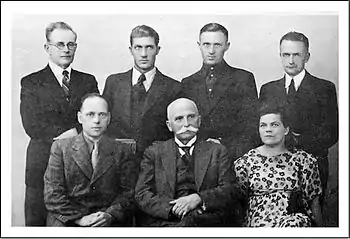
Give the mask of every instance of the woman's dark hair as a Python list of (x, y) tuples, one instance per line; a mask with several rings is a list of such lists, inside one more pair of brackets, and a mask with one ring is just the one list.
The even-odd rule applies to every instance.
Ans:
[(289, 114), (290, 115), (287, 105), (285, 103), (281, 103), (278, 99), (270, 99), (265, 101), (259, 102), (257, 109), (258, 115), (258, 126), (261, 117), (267, 114), (275, 114), (280, 115), (280, 118), (282, 123), (285, 128), (289, 126), (289, 133), (286, 135), (285, 140), (285, 145), (288, 150), (292, 150), (296, 146), (296, 142), (291, 133), (292, 131)]

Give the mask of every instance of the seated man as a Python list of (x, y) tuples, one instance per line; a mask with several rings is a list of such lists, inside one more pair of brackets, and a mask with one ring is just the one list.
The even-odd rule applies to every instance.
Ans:
[(52, 145), (49, 163), (44, 176), (44, 194), (45, 204), (48, 211), (47, 226), (76, 226), (93, 227), (126, 225), (132, 216), (134, 187), (136, 182), (136, 167), (130, 157), (131, 153), (126, 144), (114, 141), (103, 134), (110, 120), (110, 115), (107, 102), (96, 92), (83, 97), (81, 107), (77, 117), (82, 126), (82, 133), (73, 137), (56, 141)]
[(174, 133), (174, 138), (164, 142), (157, 142), (146, 149), (141, 165), (141, 169), (135, 191), (136, 203), (141, 212), (137, 215), (137, 223), (141, 226), (223, 226), (226, 222), (228, 206), (231, 202), (232, 181), (234, 177), (231, 168), (231, 162), (228, 158), (226, 148), (220, 144), (204, 141), (198, 142), (196, 134), (200, 125), (200, 118), (196, 104), (189, 99), (181, 98), (172, 102), (167, 109), (167, 128)]

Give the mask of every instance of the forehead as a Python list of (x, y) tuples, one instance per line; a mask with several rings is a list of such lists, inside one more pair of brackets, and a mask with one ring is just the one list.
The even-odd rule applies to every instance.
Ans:
[(223, 32), (219, 31), (215, 32), (203, 32), (200, 36), (200, 41), (203, 42), (210, 42), (215, 43), (213, 42), (218, 42), (222, 43), (227, 41), (227, 39)]
[(272, 114), (267, 114), (260, 117), (260, 122), (270, 123), (271, 122), (281, 122), (281, 118), (280, 114), (270, 113)]
[(73, 32), (67, 29), (56, 29), (51, 33), (50, 38), (50, 40), (55, 41), (60, 41), (64, 42), (75, 41), (76, 37)]
[(133, 41), (133, 45), (139, 45), (144, 46), (151, 45), (155, 45), (155, 39), (153, 37), (147, 36), (149, 37), (137, 37), (133, 38), (132, 43)]
[(199, 114), (194, 106), (194, 105), (189, 102), (184, 102), (173, 105), (170, 109), (170, 115), (173, 117), (183, 116), (191, 114)]
[(82, 106), (81, 111), (86, 112), (107, 112), (107, 104), (104, 99), (97, 97), (91, 97), (93, 98), (88, 98), (84, 101)]
[(281, 52), (291, 52), (289, 53), (297, 52), (301, 52), (306, 50), (306, 48), (303, 42), (299, 41), (297, 41), (283, 40), (280, 47)]

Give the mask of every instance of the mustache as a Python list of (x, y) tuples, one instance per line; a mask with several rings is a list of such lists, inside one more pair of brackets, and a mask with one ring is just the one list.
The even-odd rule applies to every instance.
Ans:
[(194, 133), (197, 133), (199, 129), (193, 126), (189, 126), (187, 127), (183, 127), (176, 133), (177, 135), (180, 134), (187, 132), (185, 131), (190, 131)]

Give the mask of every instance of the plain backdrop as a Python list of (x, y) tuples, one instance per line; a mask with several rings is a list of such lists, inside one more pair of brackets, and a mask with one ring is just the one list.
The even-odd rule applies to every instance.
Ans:
[[(183, 78), (199, 70), (202, 64), (200, 52), (197, 45), (199, 30), (206, 24), (210, 22), (218, 22), (227, 28), (229, 32), (230, 47), (225, 56), (227, 63), (233, 66), (251, 71), (255, 76), (257, 89), (267, 82), (283, 77), (283, 71), (279, 56), (279, 40), (286, 33), (290, 31), (298, 31), (303, 33), (309, 38), (311, 58), (305, 67), (310, 73), (320, 78), (327, 79), (335, 84), (338, 92), (339, 88), (339, 17), (336, 12), (298, 13), (269, 13), (249, 14), (131, 14), (116, 13), (99, 14), (61, 14), (27, 14), (15, 12), (10, 20), (11, 79), (11, 100), (11, 133), (12, 137), (11, 146), (11, 226), (24, 226), (24, 187), (25, 159), (26, 149), (29, 139), (22, 126), (19, 110), (20, 100), (20, 79), (24, 76), (45, 67), (47, 63), (47, 55), (44, 50), (45, 38), (45, 28), (50, 22), (63, 21), (69, 24), (78, 34), (78, 46), (72, 68), (95, 75), (101, 94), (108, 75), (129, 70), (134, 64), (128, 48), (130, 32), (135, 26), (143, 24), (151, 26), (159, 33), (161, 50), (157, 58), (156, 65), (161, 72), (179, 81)], [(338, 143), (331, 150), (331, 179), (333, 186), (338, 185)], [(186, 7), (186, 2), (177, 3)]]

